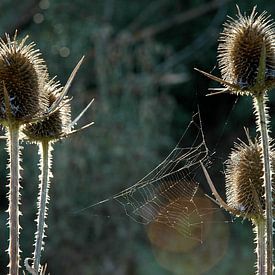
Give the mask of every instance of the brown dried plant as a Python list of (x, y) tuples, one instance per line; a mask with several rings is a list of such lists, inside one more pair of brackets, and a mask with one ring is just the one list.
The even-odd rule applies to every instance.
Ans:
[[(264, 191), (264, 199), (265, 205), (263, 208), (261, 200), (258, 204), (264, 212), (264, 218), (261, 223), (265, 222), (264, 232), (265, 254), (264, 252), (265, 261), (262, 262), (258, 270), (259, 274), (265, 274), (272, 275), (273, 269), (273, 217), (272, 208), (273, 204), (272, 189), (271, 150), (269, 132), (269, 118), (267, 104), (268, 98), (266, 93), (275, 87), (275, 25), (269, 15), (265, 12), (258, 15), (255, 7), (250, 15), (242, 15), (238, 7), (237, 8), (238, 12), (237, 19), (230, 18), (224, 25), (224, 29), (221, 34), (218, 49), (218, 61), (221, 72), (221, 78), (212, 75), (197, 69), (200, 72), (210, 78), (222, 84), (225, 88), (211, 89), (215, 91), (209, 95), (226, 92), (241, 95), (248, 95), (252, 96), (254, 104), (254, 112), (256, 116), (257, 131), (260, 133), (260, 154), (263, 165), (259, 166), (262, 170)], [(236, 185), (239, 189), (242, 185)]]
[(38, 227), (36, 235), (35, 253), (35, 273), (39, 274), (40, 257), (43, 240), (45, 223), (48, 182), (50, 177), (51, 157), (51, 143), (71, 135), (90, 126), (92, 123), (76, 130), (72, 129), (91, 104), (91, 101), (88, 105), (73, 122), (70, 118), (70, 111), (69, 100), (66, 95), (77, 72), (84, 58), (82, 58), (73, 71), (66, 84), (63, 89), (55, 80), (50, 80), (46, 65), (34, 43), (26, 44), (27, 36), (21, 40), (17, 40), (17, 32), (11, 40), (10, 35), (6, 35), (6, 40), (0, 40), (0, 123), (6, 128), (6, 137), (10, 162), (9, 161), (10, 181), (8, 185), (9, 189), (9, 207), (8, 211), (9, 215), (8, 224), (10, 232), (9, 235), (9, 246), (8, 250), (9, 256), (9, 274), (14, 275), (19, 275), (20, 259), (19, 236), (20, 231), (19, 218), (21, 214), (19, 210), (20, 200), (20, 165), (21, 147), (19, 144), (20, 139), (27, 139), (39, 143), (41, 151), (41, 178), (39, 201), (38, 199), (39, 208), (37, 221)]
[[(37, 143), (39, 147), (40, 162), (39, 166), (41, 171), (40, 180), (38, 201), (37, 225), (37, 230), (35, 234), (35, 238), (33, 258), (33, 267), (28, 269), (28, 271), (34, 274), (40, 274), (41, 270), (40, 264), (41, 254), (44, 245), (45, 229), (46, 225), (45, 220), (47, 216), (47, 204), (49, 201), (49, 189), (50, 179), (52, 176), (51, 168), (52, 164), (52, 153), (53, 149), (52, 145), (59, 140), (66, 138), (87, 128), (93, 124), (92, 122), (78, 129), (74, 130), (74, 127), (93, 102), (93, 99), (82, 112), (72, 122), (71, 117), (71, 113), (70, 98), (64, 97), (60, 103), (61, 107), (55, 112), (48, 117), (41, 121), (25, 125), (23, 131), (28, 141)], [(59, 83), (51, 80), (46, 87), (49, 107), (53, 104), (60, 95), (62, 88)]]

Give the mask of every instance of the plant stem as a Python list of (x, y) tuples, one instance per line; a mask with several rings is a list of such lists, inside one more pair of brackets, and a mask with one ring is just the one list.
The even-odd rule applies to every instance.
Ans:
[(20, 156), (19, 135), (19, 125), (10, 125), (8, 129), (9, 135), (8, 144), (8, 148), (10, 156), (10, 174), (9, 197), (9, 210), (8, 208), (9, 216), (9, 227), (10, 231), (9, 236), (9, 249), (8, 249), (10, 261), (9, 264), (9, 275), (18, 275), (19, 269), (19, 228), (20, 230), (19, 221), (19, 217), (20, 213), (19, 211), (20, 195), (19, 191), (20, 187), (19, 182), (19, 168), (20, 170), (19, 161)]
[(265, 225), (265, 220), (259, 220), (261, 221), (254, 222), (255, 226), (256, 238), (257, 246), (256, 250), (257, 256), (257, 275), (265, 275), (266, 273), (266, 268), (265, 261), (266, 257), (265, 256), (266, 252), (266, 248), (265, 231), (266, 230)]
[(35, 237), (34, 264), (33, 264), (35, 272), (38, 274), (40, 266), (41, 253), (43, 246), (43, 239), (45, 235), (45, 228), (46, 226), (45, 221), (47, 214), (47, 204), (49, 200), (48, 192), (49, 190), (49, 185), (51, 162), (51, 144), (47, 141), (42, 141), (39, 146), (40, 146), (40, 153), (41, 157), (40, 164), (41, 172), (39, 190), (38, 202), (37, 225), (37, 231)]
[(271, 172), (270, 149), (270, 144), (268, 132), (268, 125), (269, 121), (268, 119), (268, 115), (266, 111), (266, 97), (265, 93), (261, 93), (254, 97), (254, 105), (256, 110), (257, 120), (257, 126), (261, 136), (261, 142), (263, 150), (262, 153), (263, 158), (264, 174), (265, 199), (266, 224), (266, 268), (267, 266), (266, 275), (272, 275), (273, 269), (273, 226), (272, 203), (272, 185)]

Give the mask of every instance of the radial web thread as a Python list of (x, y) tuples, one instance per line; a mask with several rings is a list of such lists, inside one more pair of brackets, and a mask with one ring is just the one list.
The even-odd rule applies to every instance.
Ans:
[[(199, 195), (199, 184), (197, 180), (198, 172), (201, 168), (199, 163), (209, 164), (208, 151), (203, 134), (198, 112), (193, 118), (179, 142), (166, 159), (142, 179), (132, 186), (111, 197), (123, 206), (127, 215), (139, 223), (148, 224), (152, 222), (158, 222), (166, 225), (176, 230), (185, 236), (198, 239), (198, 234), (194, 235), (193, 232), (200, 230), (205, 216), (210, 211), (214, 210), (207, 208), (200, 209), (195, 200), (196, 195)], [(192, 135), (193, 141), (189, 147), (183, 147), (186, 137)]]

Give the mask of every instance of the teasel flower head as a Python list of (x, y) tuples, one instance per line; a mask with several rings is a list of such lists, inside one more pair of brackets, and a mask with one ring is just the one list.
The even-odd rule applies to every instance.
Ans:
[(0, 117), (1, 123), (5, 124), (6, 120), (17, 121), (19, 125), (45, 111), (46, 104), (46, 100), (44, 92), (44, 86), (48, 77), (47, 68), (38, 49), (35, 49), (35, 43), (26, 44), (27, 36), (21, 40), (17, 40), (17, 35), (16, 32), (12, 40), (9, 35), (6, 35), (6, 41), (0, 39)]
[[(62, 102), (62, 106), (55, 112), (50, 115), (44, 119), (40, 121), (33, 123), (26, 124), (26, 125), (23, 129), (23, 133), (27, 136), (30, 141), (40, 141), (45, 140), (50, 141), (58, 139), (68, 131), (67, 127), (68, 127), (71, 121), (71, 110), (69, 100), (66, 96)], [(53, 78), (50, 82), (45, 85), (44, 89), (46, 90), (48, 102), (48, 107), (49, 109), (59, 96), (57, 95), (61, 92), (62, 88), (58, 82), (55, 82)]]
[(236, 143), (235, 146), (226, 162), (226, 169), (225, 173), (226, 183), (226, 191), (227, 203), (229, 207), (236, 210), (240, 216), (250, 219), (256, 219), (263, 217), (265, 206), (263, 174), (263, 165), (261, 155), (262, 150), (260, 145), (257, 141), (253, 142), (250, 138), (247, 145), (245, 142)]
[(242, 15), (238, 7), (237, 8), (238, 12), (237, 19), (230, 18), (224, 25), (224, 29), (220, 36), (218, 48), (218, 64), (221, 71), (221, 78), (212, 75), (199, 70), (203, 74), (225, 86), (223, 89), (213, 89), (219, 92), (227, 92), (244, 95), (256, 95), (259, 93), (263, 93), (275, 87), (275, 26), (273, 21), (265, 11), (259, 15), (256, 13), (256, 7), (254, 7), (251, 15), (247, 16), (246, 14)]
[(272, 172), (274, 165), (271, 165), (273, 152), (270, 146), (269, 129), (269, 121), (266, 104), (268, 99), (266, 93), (270, 90), (275, 87), (275, 25), (265, 11), (258, 16), (255, 6), (250, 16), (242, 15), (237, 6), (238, 12), (237, 20), (231, 18), (224, 24), (224, 29), (220, 37), (220, 43), (218, 47), (218, 63), (221, 70), (221, 78), (214, 76), (211, 74), (198, 70), (209, 78), (222, 84), (225, 88), (211, 89), (214, 90), (210, 95), (227, 92), (239, 95), (249, 95), (253, 98), (256, 117), (257, 117), (257, 130), (260, 134), (261, 146), (250, 142), (247, 146), (243, 144), (236, 147), (231, 156), (228, 162), (227, 173), (227, 196), (228, 204), (224, 202), (217, 192), (213, 184), (205, 167), (203, 167), (204, 173), (215, 197), (219, 204), (234, 215), (251, 219), (257, 231), (257, 247), (258, 263), (257, 263), (259, 274), (272, 274), (273, 270), (273, 219), (274, 215), (273, 210)]
[[(205, 167), (202, 165), (203, 170), (212, 192), (219, 205), (235, 216), (246, 218), (255, 222), (265, 219), (264, 213), (265, 211), (265, 194), (263, 174), (262, 147), (258, 140), (252, 141), (247, 132), (248, 142), (240, 141), (236, 143), (228, 159), (225, 163), (226, 169), (225, 168), (226, 191), (226, 203), (219, 195)], [(275, 152), (272, 147), (271, 154), (272, 171), (275, 167)], [(272, 178), (275, 183), (275, 176), (274, 172)]]
[[(86, 125), (78, 129), (74, 130), (74, 127), (82, 116), (90, 106), (93, 103), (93, 99), (74, 121), (71, 120), (71, 107), (70, 103), (71, 99), (65, 96), (59, 104), (59, 108), (54, 112), (47, 117), (38, 122), (26, 124), (22, 132), (26, 135), (26, 139), (32, 142), (44, 142), (42, 141), (54, 142), (62, 139), (67, 137), (88, 127), (93, 124), (93, 122)], [(59, 97), (63, 89), (60, 85), (61, 84), (53, 79), (45, 86), (48, 100), (48, 108), (50, 109)]]

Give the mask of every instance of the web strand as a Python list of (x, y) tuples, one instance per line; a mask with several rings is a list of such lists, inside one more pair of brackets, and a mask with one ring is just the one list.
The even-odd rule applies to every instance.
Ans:
[[(183, 235), (201, 241), (202, 224), (206, 216), (213, 211), (209, 208), (199, 209), (194, 199), (198, 192), (199, 184), (196, 178), (201, 162), (207, 165), (209, 161), (208, 150), (204, 138), (199, 113), (196, 113), (179, 142), (166, 159), (142, 179), (132, 186), (113, 196), (113, 199), (120, 203), (129, 217), (135, 221), (144, 224), (148, 224), (152, 222), (162, 223)], [(182, 147), (185, 142), (188, 135), (193, 136), (193, 141), (190, 147)], [(196, 120), (200, 121), (197, 124)]]
[[(210, 163), (209, 158), (209, 151), (206, 145), (202, 129), (201, 121), (199, 112), (193, 116), (192, 120), (178, 143), (168, 156), (154, 169), (138, 182), (130, 187), (123, 190), (115, 195), (97, 203), (89, 206), (79, 211), (94, 207), (112, 200), (116, 201), (124, 208), (126, 215), (136, 222), (143, 224), (160, 223), (172, 228), (184, 236), (198, 241), (202, 241), (202, 237), (203, 224), (206, 222), (211, 222), (211, 217), (216, 211), (220, 211), (219, 207), (213, 204), (210, 199), (206, 197), (199, 187), (199, 181), (198, 177), (201, 172), (201, 163), (208, 167)], [(188, 140), (192, 140), (190, 147), (182, 146), (188, 144)]]

